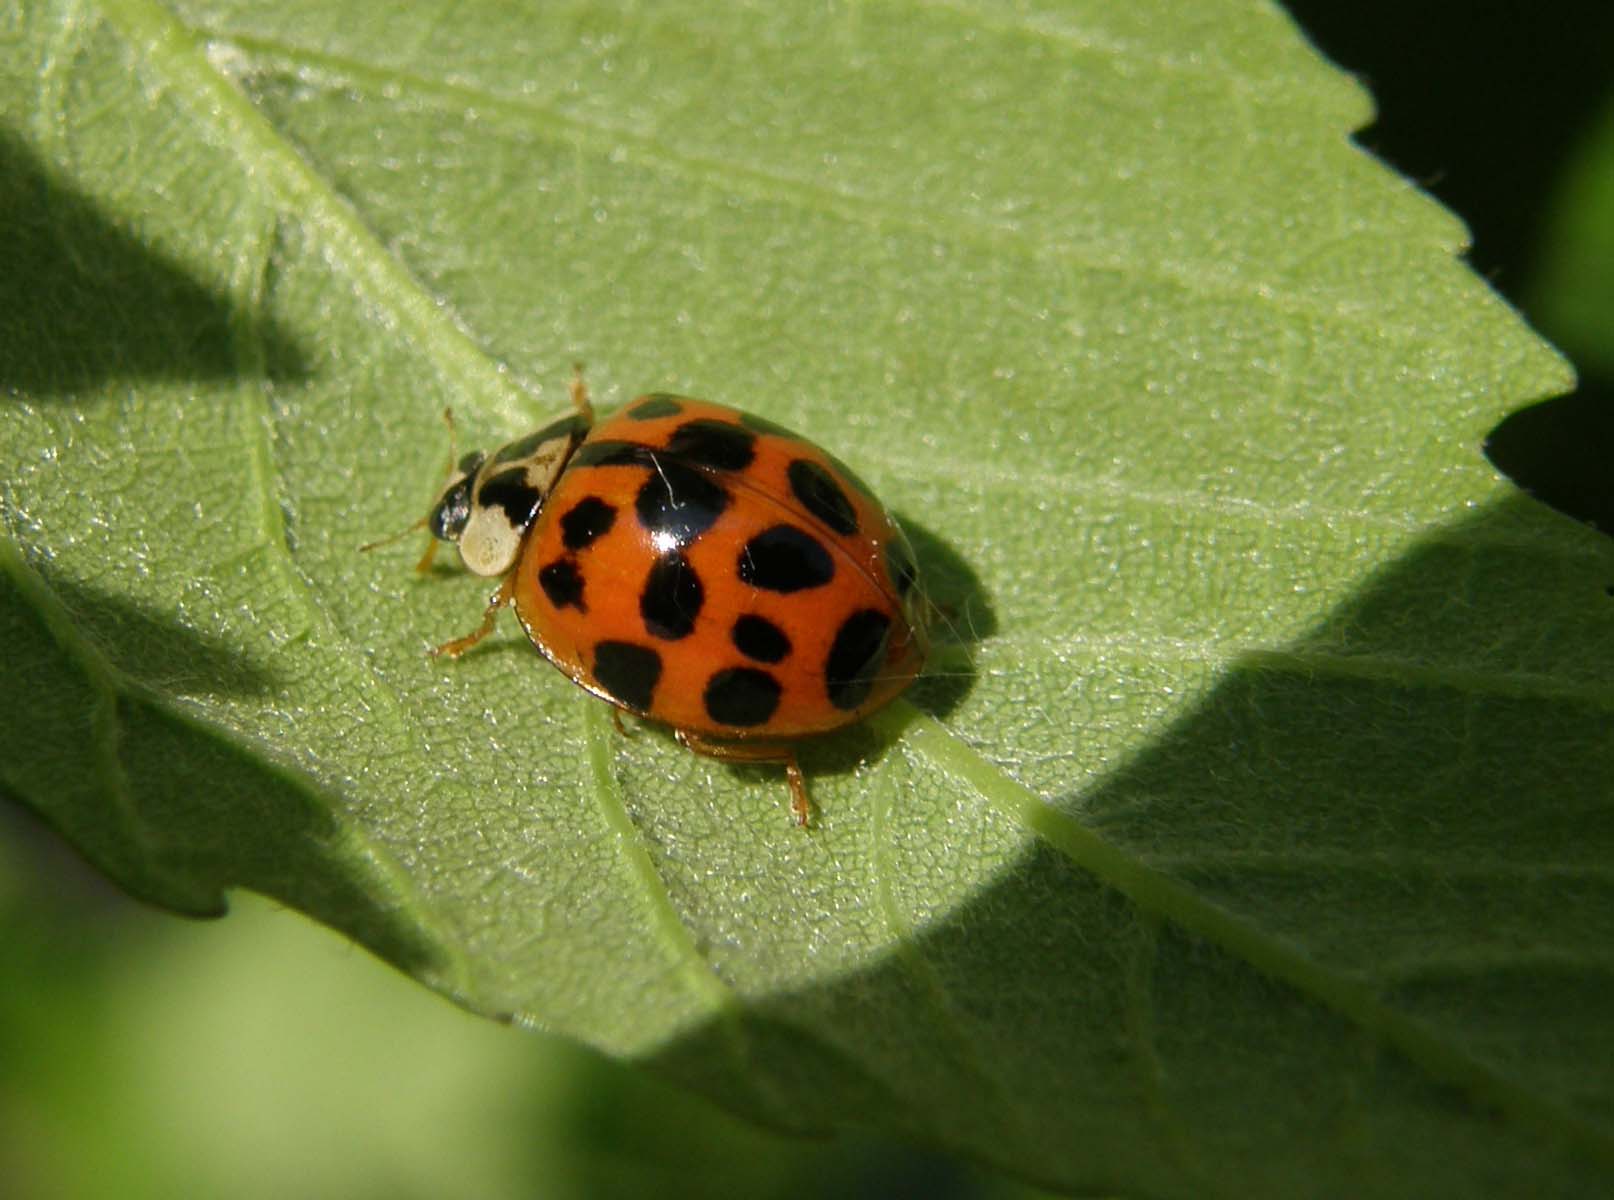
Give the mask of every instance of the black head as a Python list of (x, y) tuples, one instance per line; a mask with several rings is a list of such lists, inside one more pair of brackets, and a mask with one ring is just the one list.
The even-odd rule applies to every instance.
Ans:
[(478, 472), (486, 459), (485, 452), (477, 451), (464, 455), (457, 466), (455, 475), (447, 484), (428, 516), (427, 524), (432, 535), (444, 541), (457, 542), (469, 521), (472, 509), (472, 490)]

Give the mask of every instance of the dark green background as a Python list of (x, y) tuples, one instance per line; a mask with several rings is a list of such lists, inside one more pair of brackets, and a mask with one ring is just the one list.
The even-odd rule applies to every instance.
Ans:
[[(1464, 219), (1472, 232), (1471, 264), (1575, 361), (1575, 350), (1531, 304), (1545, 229), (1567, 160), (1614, 98), (1614, 5), (1570, 1), (1542, 7), (1449, 3), (1340, 5), (1321, 0), (1298, 0), (1287, 6), (1325, 55), (1362, 78), (1377, 100), (1380, 119), (1357, 139)], [(1534, 496), (1605, 531), (1614, 532), (1614, 376), (1577, 360), (1581, 386), (1575, 393), (1520, 411), (1495, 429), (1487, 449), (1493, 463)]]

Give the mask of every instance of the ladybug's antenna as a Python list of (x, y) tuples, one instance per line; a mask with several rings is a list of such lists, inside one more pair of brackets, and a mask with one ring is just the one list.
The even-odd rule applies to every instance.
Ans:
[(445, 478), (451, 477), (455, 474), (458, 460), (457, 439), (457, 432), (451, 407), (445, 407), (441, 415), (447, 427), (449, 440), (449, 452), (447, 464), (445, 471)]
[[(394, 543), (428, 526), (432, 515), (428, 514), (397, 533), (359, 547), (359, 553), (368, 552)], [(456, 472), (458, 458), (456, 429), (451, 407), (445, 407), (442, 415), (448, 429), (449, 441), (449, 455), (444, 477), (452, 479)], [(423, 574), (431, 569), (439, 541), (434, 537), (429, 537), (426, 549), (415, 568), (417, 572)]]
[(360, 546), (358, 550), (363, 553), (390, 545), (402, 539), (419, 530), (426, 528), (429, 518), (423, 517), (404, 529), (394, 534)]
[[(368, 552), (394, 543), (422, 529), (427, 528), (430, 519), (429, 515), (418, 520), (403, 530), (382, 539), (360, 546), (359, 553)], [(424, 574), (430, 570), (439, 544), (436, 536), (429, 536), (425, 551), (416, 564), (415, 571)]]

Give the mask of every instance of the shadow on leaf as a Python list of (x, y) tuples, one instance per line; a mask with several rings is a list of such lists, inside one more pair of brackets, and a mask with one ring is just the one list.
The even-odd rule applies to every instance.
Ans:
[[(144, 244), (44, 164), (14, 136), (0, 130), (0, 224), (7, 232), (7, 260), (0, 274), (0, 388), (38, 398), (62, 398), (119, 379), (219, 379), (240, 375), (245, 369), (234, 324), (242, 321), (229, 298), (197, 284), (184, 268)], [(307, 372), (293, 338), (271, 324), (258, 322), (253, 327), (272, 378), (297, 378)]]
[[(754, 1118), (791, 1129), (874, 1128), (920, 1136), (1058, 1187), (1152, 1195), (1210, 1194), (1237, 1180), (1240, 1194), (1583, 1194), (1598, 1176), (1586, 1137), (1544, 1114), (1600, 1108), (1610, 1096), (1602, 1045), (1613, 1017), (1607, 955), (1614, 835), (1614, 743), (1608, 736), (1614, 669), (1614, 603), (1603, 592), (1611, 562), (1532, 502), (1517, 497), (1427, 539), (1294, 646), (1234, 662), (1210, 696), (1106, 781), (1040, 808), (1006, 777), (974, 798), (996, 824), (1016, 824), (1027, 846), (1015, 865), (961, 905), (936, 917), (909, 885), (935, 866), (924, 840), (896, 823), (883, 853), (896, 903), (888, 925), (917, 931), (863, 970), (746, 1004), (660, 1049), (650, 1066)], [(1087, 848), (1089, 831), (1120, 857)]]
[(949, 543), (910, 516), (898, 517), (918, 560), (921, 584), (932, 606), (930, 625), (932, 650), (931, 661), (909, 695), (914, 705), (941, 718), (955, 710), (975, 683), (975, 671), (967, 648), (995, 634), (998, 626), (995, 610), (977, 573)]
[[(5, 762), (4, 791), (26, 801), (88, 859), (136, 897), (196, 916), (224, 912), (226, 889), (244, 886), (271, 896), (296, 898), (297, 905), (414, 974), (441, 978), (442, 955), (405, 911), (408, 903), (336, 812), (339, 800), (293, 762), (277, 759), (245, 735), (231, 735), (227, 719), (192, 712), (190, 696), (253, 695), (278, 691), (275, 673), (222, 643), (89, 586), (48, 579), (49, 601), (31, 594), (28, 581), (0, 571), (0, 645), (7, 647), (7, 674), (12, 700), (0, 718), (0, 762)], [(60, 604), (57, 621), (40, 610)]]
[(75, 629), (115, 666), (142, 685), (175, 696), (233, 695), (248, 696), (274, 693), (282, 686), (269, 665), (255, 660), (249, 650), (184, 624), (176, 616), (166, 615), (123, 597), (35, 565), (45, 585), (71, 616)]

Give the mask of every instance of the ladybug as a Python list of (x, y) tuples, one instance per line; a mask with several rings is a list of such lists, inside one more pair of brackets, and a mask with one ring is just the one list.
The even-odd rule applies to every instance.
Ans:
[(621, 710), (665, 724), (687, 748), (725, 761), (784, 765), (797, 824), (807, 825), (810, 807), (795, 748), (798, 740), (851, 725), (901, 694), (924, 666), (928, 645), (914, 556), (902, 533), (867, 487), (839, 461), (812, 443), (760, 417), (722, 405), (665, 393), (646, 394), (597, 426), (579, 369), (570, 384), (574, 412), (489, 453), (473, 452), (461, 458), (423, 521), (433, 538), (416, 569), (428, 570), (439, 541), (456, 543), (464, 566), (477, 575), (502, 578), (477, 631), (434, 648), (433, 654), (456, 659), (491, 633), (501, 609), (511, 605), (533, 645), (572, 681)]

